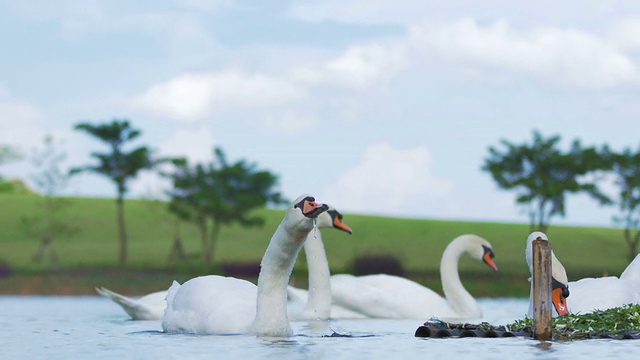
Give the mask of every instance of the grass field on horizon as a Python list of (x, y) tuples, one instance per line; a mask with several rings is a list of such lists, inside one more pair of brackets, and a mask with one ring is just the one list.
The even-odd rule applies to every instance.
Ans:
[[(527, 224), (521, 224), (397, 218), (359, 215), (344, 213), (344, 220), (354, 231), (352, 235), (326, 228), (322, 233), (332, 273), (349, 272), (351, 263), (357, 256), (385, 254), (397, 257), (408, 272), (429, 275), (433, 279), (439, 272), (440, 257), (448, 243), (457, 236), (467, 233), (474, 233), (487, 239), (493, 246), (499, 271), (496, 275), (484, 264), (465, 256), (460, 259), (459, 269), (464, 283), (472, 291), (474, 281), (465, 281), (465, 273), (476, 279), (491, 282), (493, 277), (501, 280), (503, 284), (495, 284), (496, 292), (508, 293), (509, 282), (518, 281), (529, 276), (524, 256), (526, 238), (530, 232)], [(66, 269), (118, 268), (118, 244), (114, 200), (99, 198), (68, 198), (70, 204), (60, 216), (78, 228), (78, 232), (68, 237), (54, 239), (54, 247), (59, 256), (59, 268)], [(621, 230), (612, 228), (552, 226), (547, 233), (554, 251), (565, 267), (570, 280), (589, 276), (618, 275), (628, 265), (627, 250)], [(166, 204), (148, 200), (126, 200), (125, 213), (129, 238), (129, 255), (126, 269), (145, 270), (177, 270), (167, 261), (175, 235), (174, 219), (166, 212)], [(1, 194), (0, 199), (0, 260), (19, 272), (39, 272), (43, 270), (42, 265), (34, 264), (32, 258), (39, 245), (39, 238), (27, 235), (21, 218), (40, 212), (41, 197), (34, 196)], [(274, 231), (284, 215), (284, 210), (261, 209), (256, 212), (265, 217), (265, 226), (256, 228), (226, 227), (222, 229), (214, 257), (216, 263), (255, 263), (259, 262)], [(185, 223), (180, 227), (186, 251), (197, 257), (187, 267), (191, 269), (206, 269), (198, 255), (200, 251), (200, 239), (194, 225)], [(306, 273), (306, 262), (303, 256), (297, 261), (294, 273), (302, 274)]]

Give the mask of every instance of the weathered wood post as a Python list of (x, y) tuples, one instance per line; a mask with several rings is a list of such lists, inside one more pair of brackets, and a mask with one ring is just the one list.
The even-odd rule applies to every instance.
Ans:
[(532, 276), (533, 286), (533, 326), (534, 338), (538, 340), (551, 340), (552, 299), (551, 248), (548, 241), (539, 238), (533, 241), (533, 272)]

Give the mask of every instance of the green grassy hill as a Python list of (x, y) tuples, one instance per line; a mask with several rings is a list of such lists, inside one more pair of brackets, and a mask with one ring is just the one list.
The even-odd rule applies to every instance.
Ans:
[[(524, 249), (529, 230), (527, 224), (520, 224), (406, 219), (345, 214), (344, 220), (354, 231), (353, 235), (328, 229), (323, 230), (323, 238), (333, 273), (349, 272), (351, 263), (355, 257), (364, 255), (389, 254), (400, 259), (408, 275), (440, 292), (439, 265), (442, 252), (450, 240), (463, 233), (474, 233), (487, 239), (493, 245), (499, 272), (494, 273), (486, 265), (464, 256), (459, 262), (462, 281), (475, 296), (527, 296), (529, 287), (526, 279), (529, 275), (524, 256)], [(61, 218), (78, 228), (77, 234), (53, 240), (60, 260), (56, 270), (100, 274), (100, 281), (124, 287), (135, 278), (130, 272), (146, 272), (167, 274), (159, 279), (165, 284), (171, 278), (183, 279), (203, 273), (220, 273), (220, 267), (206, 268), (199, 258), (200, 242), (196, 228), (190, 224), (182, 224), (182, 235), (187, 252), (195, 256), (186, 264), (169, 264), (168, 259), (175, 233), (173, 218), (167, 213), (165, 204), (156, 201), (138, 200), (126, 200), (125, 208), (129, 237), (129, 261), (125, 270), (119, 269), (117, 262), (118, 246), (115, 216), (115, 201), (111, 199), (81, 198), (69, 198), (70, 205), (61, 214)], [(547, 233), (556, 254), (563, 263), (571, 280), (588, 276), (617, 275), (627, 266), (626, 247), (620, 230), (609, 228), (597, 228), (552, 226)], [(43, 265), (33, 263), (32, 258), (39, 245), (39, 239), (27, 232), (21, 218), (41, 212), (41, 199), (36, 196), (1, 194), (0, 199), (0, 259), (19, 275), (30, 274), (49, 276)], [(267, 219), (264, 227), (246, 229), (236, 226), (223, 229), (216, 250), (215, 259), (217, 264), (237, 262), (246, 263), (259, 263), (273, 232), (284, 215), (284, 211), (264, 209), (257, 211)], [(305, 257), (301, 257), (294, 268), (295, 280), (303, 286), (306, 276)], [(153, 285), (142, 277), (137, 283)], [(9, 281), (1, 280), (0, 287), (8, 285)]]

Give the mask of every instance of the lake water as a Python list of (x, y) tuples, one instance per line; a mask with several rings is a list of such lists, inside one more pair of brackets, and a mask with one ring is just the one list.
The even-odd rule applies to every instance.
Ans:
[[(590, 340), (567, 342), (544, 343), (524, 338), (463, 338), (435, 339), (414, 337), (415, 329), (423, 323), (419, 320), (343, 320), (329, 322), (292, 322), (296, 336), (286, 339), (262, 339), (251, 336), (203, 336), (163, 334), (160, 321), (131, 321), (119, 307), (104, 297), (36, 297), (0, 296), (0, 359), (247, 359), (407, 359), (417, 357), (439, 360), (475, 359), (640, 359), (640, 340)], [(479, 299), (485, 314), (484, 320), (496, 325), (509, 323), (525, 314), (529, 303), (524, 299)], [(352, 337), (326, 337), (334, 331)]]

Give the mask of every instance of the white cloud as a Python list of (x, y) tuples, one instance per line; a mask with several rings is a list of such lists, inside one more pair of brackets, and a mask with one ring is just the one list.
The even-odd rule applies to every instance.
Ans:
[(62, 38), (71, 42), (82, 40), (96, 34), (123, 33), (141, 33), (155, 38), (160, 46), (167, 46), (170, 52), (178, 54), (198, 50), (202, 53), (220, 49), (217, 42), (208, 29), (206, 16), (234, 6), (235, 0), (220, 0), (216, 1), (196, 0), (173, 1), (181, 8), (177, 10), (164, 6), (150, 6), (130, 2), (114, 1), (106, 2), (99, 0), (62, 0), (54, 2), (38, 0), (20, 0), (11, 2), (11, 7), (17, 14), (33, 21), (54, 23), (59, 27)]
[(637, 68), (632, 59), (610, 44), (595, 35), (579, 30), (548, 27), (540, 27), (527, 32), (515, 29), (505, 21), (498, 21), (486, 26), (481, 26), (473, 19), (465, 19), (441, 26), (425, 26), (411, 28), (415, 46), (422, 48), (423, 54), (436, 56), (469, 66), (488, 66), (498, 70), (538, 76), (546, 81), (572, 86), (598, 89), (611, 87), (639, 81)]
[(209, 161), (213, 158), (213, 149), (215, 145), (215, 140), (211, 128), (201, 124), (200, 126), (188, 128), (182, 128), (171, 134), (171, 136), (162, 143), (157, 150), (159, 155), (164, 156), (181, 156), (187, 158), (191, 163)]
[(193, 122), (205, 119), (218, 111), (233, 109), (256, 108), (281, 105), (302, 99), (306, 93), (305, 89), (285, 79), (280, 79), (262, 74), (249, 74), (243, 71), (230, 70), (221, 72), (205, 73), (188, 73), (179, 75), (167, 81), (154, 85), (133, 100), (133, 106), (152, 112), (157, 115), (171, 118), (186, 122)]
[(292, 72), (292, 78), (311, 86), (336, 85), (349, 89), (357, 90), (378, 85), (392, 78), (405, 67), (405, 55), (401, 46), (382, 41), (378, 43), (373, 43), (349, 47), (344, 53), (319, 65), (295, 68)]
[[(0, 131), (0, 143), (7, 144), (27, 150), (23, 145), (32, 143), (33, 139), (41, 139), (45, 132), (44, 127), (44, 121), (45, 117), (41, 110), (36, 106), (32, 104), (12, 97), (9, 93), (7, 89), (0, 85), (0, 127), (3, 131)], [(17, 124), (21, 126), (14, 126)]]
[(431, 216), (438, 215), (451, 208), (450, 198), (453, 190), (453, 184), (450, 180), (440, 179), (432, 174), (433, 161), (430, 153), (426, 147), (422, 146), (411, 149), (397, 149), (385, 143), (371, 144), (365, 149), (361, 163), (341, 176), (334, 184), (324, 189), (322, 198), (333, 204), (339, 205), (340, 209), (346, 212), (372, 213), (383, 214), (396, 214), (412, 216)]
[[(410, 29), (409, 37), (396, 37), (393, 49), (388, 45), (380, 45), (380, 54), (396, 53), (400, 56), (397, 60), (413, 62), (413, 66), (423, 66), (428, 59), (444, 60), (445, 66), (453, 66), (471, 74), (486, 73), (487, 68), (505, 73), (524, 74), (556, 85), (590, 89), (603, 89), (640, 82), (637, 59), (626, 51), (639, 49), (640, 21), (635, 17), (629, 17), (619, 21), (611, 16), (611, 8), (605, 1), (592, 1), (589, 9), (581, 9), (588, 18), (607, 20), (604, 24), (613, 28), (609, 35), (598, 33), (598, 27), (588, 28), (578, 21), (574, 21), (576, 4), (553, 4), (554, 13), (544, 18), (545, 8), (536, 2), (536, 9), (506, 4), (484, 4), (480, 7), (470, 3), (462, 10), (460, 6), (411, 1), (398, 4), (373, 0), (352, 2), (328, 1), (320, 3), (299, 3), (292, 6), (287, 15), (299, 20), (313, 22), (333, 21), (371, 25), (394, 24)], [(341, 69), (348, 70), (341, 77), (358, 85), (358, 80), (373, 76), (376, 67), (371, 68), (372, 62), (357, 61), (365, 58), (352, 51), (334, 62)], [(389, 51), (403, 48), (403, 43), (413, 51)], [(617, 4), (623, 8), (634, 6)], [(476, 14), (474, 18), (468, 18), (469, 14)], [(368, 48), (374, 49), (375, 43)]]
[(200, 12), (215, 13), (225, 9), (231, 8), (235, 6), (237, 2), (234, 0), (171, 0), (175, 5)]
[(595, 28), (617, 17), (617, 15), (637, 14), (640, 9), (638, 2), (623, 0), (570, 0), (562, 2), (547, 0), (533, 2), (495, 1), (437, 1), (409, 0), (392, 2), (387, 0), (354, 0), (346, 2), (339, 0), (327, 0), (323, 1), (294, 1), (286, 14), (294, 19), (313, 23), (332, 22), (365, 25), (391, 25), (410, 26), (426, 21), (449, 21), (472, 14), (481, 19), (509, 18), (515, 23), (523, 24), (546, 23), (564, 24), (570, 26), (581, 24), (588, 24)]
[(356, 0), (347, 2), (338, 0), (327, 0), (329, 1), (315, 2), (297, 3), (292, 6), (287, 13), (287, 15), (297, 20), (315, 23), (320, 23), (326, 21), (335, 21), (347, 23), (382, 24), (404, 23), (418, 21), (429, 14), (428, 9), (431, 5), (424, 1), (418, 0), (411, 0), (400, 2), (381, 1), (371, 0)]
[(297, 111), (293, 109), (287, 109), (277, 114), (273, 114), (266, 117), (266, 124), (267, 128), (277, 133), (288, 135), (296, 134), (309, 131), (315, 128), (319, 124), (319, 120), (311, 115), (304, 113), (306, 112)]
[(614, 25), (609, 36), (611, 42), (619, 48), (623, 50), (637, 51), (640, 47), (640, 16), (631, 16), (623, 19), (615, 24)]

